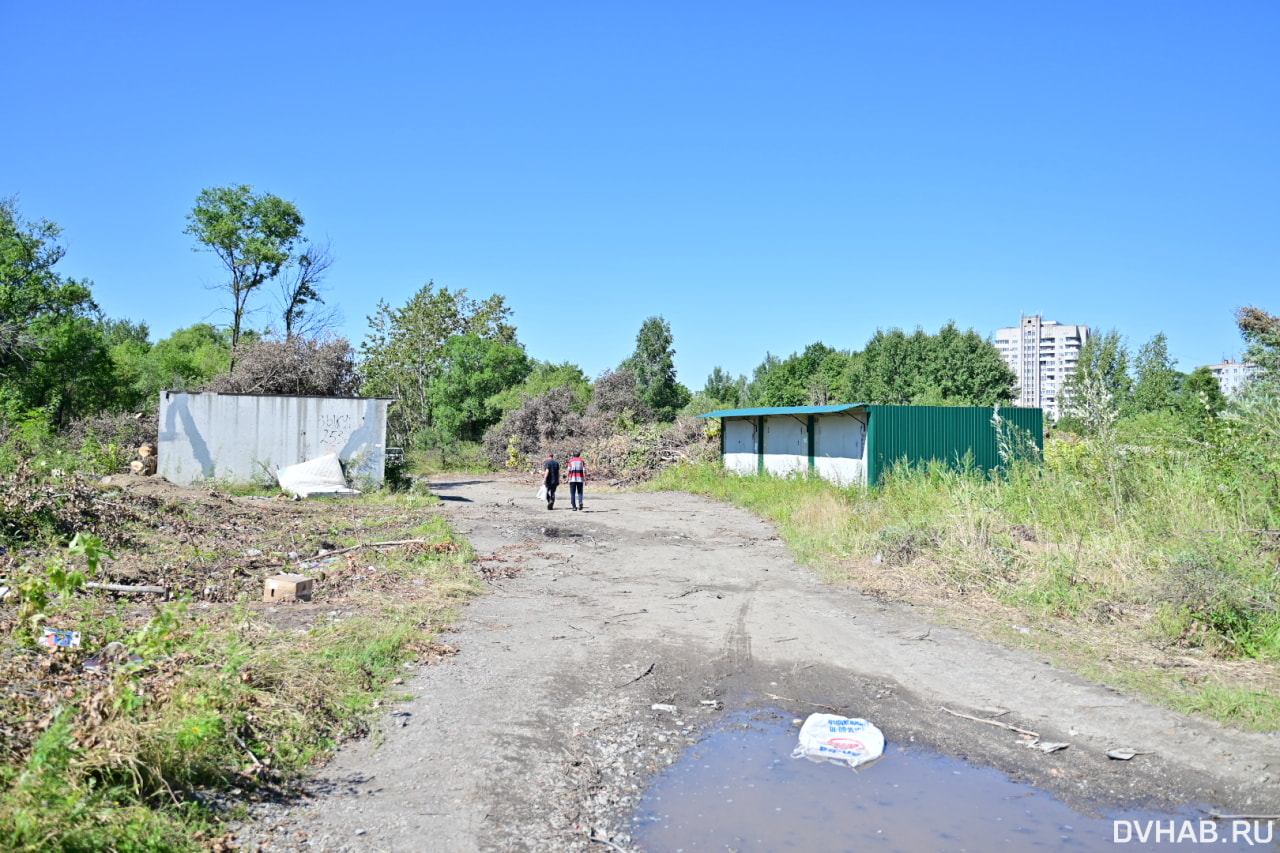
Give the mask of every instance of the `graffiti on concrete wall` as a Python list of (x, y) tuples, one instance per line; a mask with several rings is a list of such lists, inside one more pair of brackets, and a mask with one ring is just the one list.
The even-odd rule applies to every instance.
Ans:
[(345, 446), (356, 426), (354, 417), (350, 414), (342, 413), (322, 413), (320, 417), (320, 446), (326, 452), (339, 452)]

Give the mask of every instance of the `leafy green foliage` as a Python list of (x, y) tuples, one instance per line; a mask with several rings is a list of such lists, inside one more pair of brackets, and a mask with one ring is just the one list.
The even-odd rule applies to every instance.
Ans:
[(579, 366), (566, 362), (559, 364), (532, 359), (530, 372), (521, 383), (506, 388), (488, 399), (488, 405), (504, 415), (518, 408), (524, 400), (534, 398), (557, 388), (569, 388), (573, 400), (572, 409), (581, 414), (592, 399), (592, 383)]
[(766, 368), (759, 372), (758, 380), (751, 389), (751, 396), (766, 401), (763, 405), (778, 406), (822, 405), (838, 401), (847, 394), (844, 380), (852, 357), (817, 342), (809, 345), (802, 354), (793, 354), (790, 358), (770, 363), (766, 358)]
[[(739, 408), (745, 405), (748, 394), (748, 380), (743, 374), (735, 378), (725, 371), (720, 366), (716, 366), (708, 377), (702, 391), (709, 403), (707, 411), (720, 408), (726, 409)], [(706, 412), (696, 412), (701, 415)]]
[(861, 352), (838, 351), (819, 342), (784, 360), (769, 354), (755, 370), (743, 403), (752, 406), (787, 406), (847, 403), (988, 406), (1012, 400), (1015, 377), (993, 345), (973, 331), (961, 332), (951, 322), (931, 336), (919, 328), (911, 336), (899, 329), (878, 330)]
[(671, 421), (679, 410), (689, 401), (690, 392), (677, 381), (674, 359), (673, 337), (669, 323), (659, 315), (646, 319), (637, 335), (635, 352), (619, 366), (634, 375), (640, 398), (661, 420)]
[(201, 192), (192, 211), (188, 216), (189, 225), (185, 232), (194, 236), (200, 245), (194, 250), (211, 252), (217, 256), (229, 277), (224, 287), (231, 299), (231, 322), (230, 341), (233, 367), (251, 296), (265, 283), (276, 277), (291, 259), (294, 244), (300, 240), (304, 219), (293, 204), (269, 193), (254, 194), (251, 186), (239, 185), (230, 187), (208, 188)]
[(428, 282), (403, 307), (393, 308), (384, 301), (380, 302), (376, 313), (369, 318), (370, 330), (360, 347), (363, 394), (392, 397), (400, 401), (389, 412), (388, 439), (391, 444), (408, 445), (416, 434), (432, 438), (435, 421), (432, 406), (433, 386), (448, 366), (445, 349), (450, 337), (466, 335), (510, 345), (516, 345), (515, 328), (508, 323), (511, 312), (499, 294), (479, 302), (467, 296), (465, 290), (451, 291)]
[(441, 353), (438, 373), (428, 385), (426, 399), (431, 412), (430, 443), (437, 446), (457, 440), (478, 441), (487, 429), (501, 418), (501, 412), (490, 400), (500, 392), (521, 382), (529, 374), (529, 362), (522, 346), (517, 343), (483, 338), (476, 334), (454, 335), (446, 341)]
[(1110, 427), (1121, 413), (1129, 408), (1133, 382), (1128, 371), (1129, 358), (1122, 336), (1115, 329), (1090, 336), (1082, 348), (1076, 369), (1065, 385), (1063, 392), (1065, 414), (1079, 420), (1088, 431), (1096, 432)]
[[(19, 631), (29, 638), (33, 638), (38, 634), (41, 624), (47, 619), (50, 605), (60, 598), (70, 595), (82, 587), (86, 581), (86, 574), (68, 564), (65, 559), (54, 559), (48, 566), (25, 565), (26, 577), (16, 586), (20, 601), (18, 612)], [(101, 538), (76, 533), (67, 549), (67, 556), (84, 556), (89, 577), (96, 575), (102, 558), (111, 555), (104, 550)]]
[(53, 269), (66, 253), (59, 241), (61, 228), (47, 220), (28, 222), (22, 217), (13, 198), (0, 201), (0, 415), (12, 419), (37, 408), (47, 414), (58, 425), (112, 400), (114, 384), (108, 347), (90, 291), (90, 282), (65, 278)]
[(1197, 367), (1184, 381), (1181, 392), (1175, 401), (1181, 414), (1201, 432), (1206, 424), (1213, 421), (1227, 406), (1228, 402), (1221, 390), (1219, 382), (1208, 367)]
[(1128, 414), (1169, 413), (1178, 405), (1179, 376), (1168, 353), (1166, 336), (1160, 332), (1142, 347), (1134, 360), (1134, 378)]
[(201, 323), (175, 331), (168, 337), (157, 342), (142, 361), (136, 385), (148, 401), (157, 400), (162, 390), (191, 390), (199, 387), (221, 372), (230, 371), (230, 334), (209, 324)]
[(1236, 322), (1247, 345), (1246, 358), (1261, 369), (1260, 380), (1274, 387), (1280, 385), (1280, 318), (1254, 306), (1248, 306), (1238, 310), (1236, 314)]

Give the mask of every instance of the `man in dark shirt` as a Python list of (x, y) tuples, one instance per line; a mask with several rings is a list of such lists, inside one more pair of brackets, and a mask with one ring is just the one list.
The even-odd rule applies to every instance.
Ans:
[(544, 463), (544, 485), (546, 489), (547, 505), (548, 510), (553, 509), (555, 498), (555, 493), (560, 481), (560, 465), (551, 452)]

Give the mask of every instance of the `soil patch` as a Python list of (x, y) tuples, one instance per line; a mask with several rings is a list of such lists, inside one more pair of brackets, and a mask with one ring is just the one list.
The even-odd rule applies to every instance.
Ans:
[[(912, 608), (821, 582), (795, 562), (770, 526), (741, 510), (687, 494), (587, 493), (587, 512), (549, 511), (533, 497), (533, 484), (502, 477), (434, 481), (456, 531), (471, 540), (493, 593), (470, 605), (448, 641), (459, 653), (443, 665), (426, 668), (404, 685), (407, 695), (382, 721), (381, 735), (345, 747), (296, 800), (259, 806), (256, 822), (240, 828), (240, 841), (262, 850), (549, 851), (631, 850), (630, 818), (652, 774), (676, 760), (725, 711), (774, 707), (798, 716), (822, 709), (873, 720), (895, 744), (922, 744), (1043, 788), (1083, 811), (1203, 805), (1250, 814), (1273, 813), (1280, 801), (1280, 754), (1276, 737), (1237, 732), (1156, 707), (1054, 668), (1033, 654), (993, 645), (918, 617)], [(946, 713), (944, 708), (1037, 733), (1038, 738)], [(1108, 760), (1106, 751), (1124, 747), (1145, 753), (1130, 761)], [(1071, 744), (1052, 754), (1028, 747), (1037, 739)]]

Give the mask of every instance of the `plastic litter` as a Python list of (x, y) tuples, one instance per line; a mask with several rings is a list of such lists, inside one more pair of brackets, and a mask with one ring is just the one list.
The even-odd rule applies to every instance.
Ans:
[(792, 758), (805, 758), (811, 761), (841, 763), (855, 769), (882, 756), (885, 743), (883, 734), (876, 726), (864, 719), (850, 718), (827, 714), (812, 714), (804, 721), (799, 734), (799, 743), (792, 754)]
[(43, 628), (42, 634), (36, 643), (49, 648), (79, 648), (81, 644), (81, 633), (76, 631)]
[(140, 655), (129, 653), (122, 643), (114, 641), (107, 644), (100, 653), (84, 661), (83, 668), (87, 671), (97, 671), (106, 669), (114, 665), (120, 665), (141, 663), (143, 659)]
[(340, 461), (336, 453), (330, 453), (314, 459), (278, 470), (276, 476), (281, 488), (301, 498), (305, 498), (313, 495), (359, 495), (360, 491), (349, 488), (342, 470)]
[(1139, 755), (1144, 755), (1155, 754), (1150, 751), (1140, 751), (1129, 748), (1116, 748), (1107, 751), (1106, 754), (1108, 758), (1115, 760), (1127, 761)]
[(1029, 747), (1044, 752), (1048, 754), (1067, 749), (1071, 744), (1063, 742), (1048, 742), (1034, 739), (1024, 744)]

